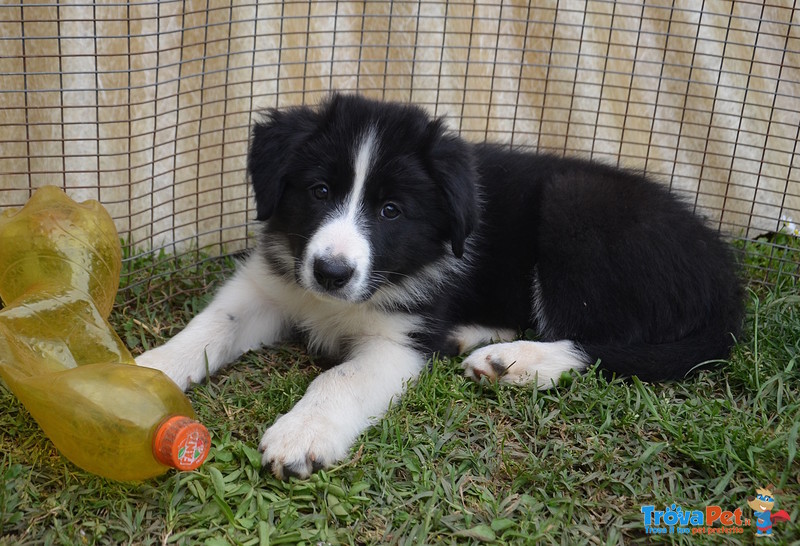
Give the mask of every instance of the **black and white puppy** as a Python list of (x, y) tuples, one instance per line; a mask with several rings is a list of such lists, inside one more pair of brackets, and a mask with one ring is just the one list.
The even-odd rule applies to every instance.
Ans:
[[(315, 108), (303, 107), (269, 111), (253, 128), (248, 165), (262, 229), (258, 246), (205, 309), (169, 342), (138, 357), (138, 364), (161, 369), (183, 389), (251, 349), (280, 342), (300, 332), (311, 350), (336, 357), (341, 363), (318, 376), (294, 408), (268, 428), (260, 443), (264, 461), (278, 477), (306, 476), (345, 457), (359, 434), (376, 421), (424, 368), (431, 354), (453, 355), (492, 341), (503, 341), (476, 350), (462, 362), (468, 376), (550, 388), (567, 370), (579, 371), (598, 361), (607, 372), (653, 380), (679, 378), (701, 363), (727, 357), (742, 318), (742, 292), (734, 261), (726, 244), (663, 187), (635, 173), (585, 161), (525, 153), (490, 144), (468, 144), (417, 107), (336, 94)], [(538, 333), (539, 341), (512, 340), (528, 328)]]

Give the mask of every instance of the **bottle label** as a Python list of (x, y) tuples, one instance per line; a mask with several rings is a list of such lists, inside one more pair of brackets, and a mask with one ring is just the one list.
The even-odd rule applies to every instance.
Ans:
[(196, 431), (193, 431), (184, 438), (178, 446), (178, 467), (187, 469), (194, 468), (198, 463), (204, 459), (208, 447), (205, 442), (203, 435)]

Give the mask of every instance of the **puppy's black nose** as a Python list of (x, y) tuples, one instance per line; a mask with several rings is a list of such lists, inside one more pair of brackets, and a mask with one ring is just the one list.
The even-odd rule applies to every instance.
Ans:
[(315, 258), (313, 266), (313, 271), (315, 279), (321, 286), (327, 290), (341, 289), (349, 282), (352, 277), (355, 269), (343, 260), (334, 258)]

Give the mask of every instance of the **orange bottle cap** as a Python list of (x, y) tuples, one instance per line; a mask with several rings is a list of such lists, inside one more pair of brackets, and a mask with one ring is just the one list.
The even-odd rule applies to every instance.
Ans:
[(162, 464), (184, 471), (193, 470), (199, 467), (205, 460), (208, 454), (210, 446), (210, 434), (204, 425), (188, 417), (178, 415), (166, 419), (157, 429), (153, 442), (153, 452), (156, 459)]

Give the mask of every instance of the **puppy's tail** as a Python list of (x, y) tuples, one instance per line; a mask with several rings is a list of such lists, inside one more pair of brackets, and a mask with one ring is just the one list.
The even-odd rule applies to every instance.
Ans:
[(591, 363), (600, 361), (599, 368), (608, 374), (620, 376), (635, 376), (644, 381), (657, 381), (683, 378), (693, 370), (727, 358), (735, 341), (735, 333), (707, 330), (700, 333), (689, 335), (676, 341), (652, 344), (578, 344), (588, 356)]

